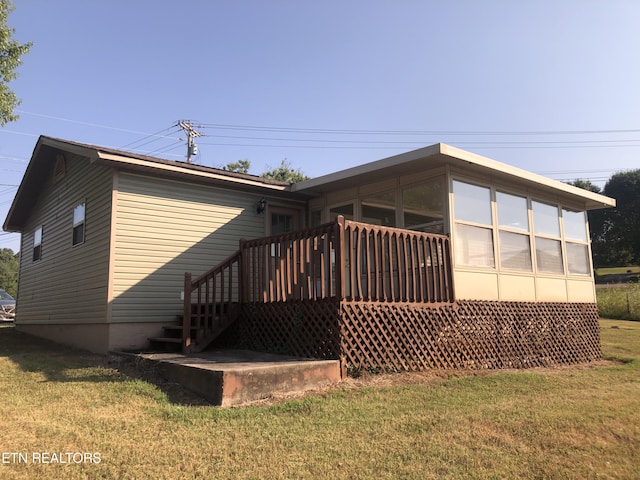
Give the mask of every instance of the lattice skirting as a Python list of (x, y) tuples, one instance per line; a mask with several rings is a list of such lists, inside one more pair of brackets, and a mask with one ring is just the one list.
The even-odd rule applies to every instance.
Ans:
[(302, 301), (248, 304), (244, 306), (239, 326), (245, 345), (257, 350), (316, 358), (342, 358), (346, 367), (400, 371), (415, 371), (433, 368), (468, 368), (477, 369), (524, 368), (588, 362), (601, 359), (597, 306), (593, 304), (460, 301), (455, 304), (430, 305), (338, 301), (333, 298), (317, 301)]
[(322, 299), (264, 303), (252, 303), (243, 305), (239, 328), (244, 343), (247, 347), (260, 351), (285, 354), (311, 358), (332, 359), (340, 358), (339, 302), (335, 299)]
[(601, 358), (597, 308), (595, 304), (461, 301), (456, 304), (434, 307), (405, 304), (343, 302), (341, 327), (342, 339), (342, 356), (351, 367), (406, 371), (413, 371), (431, 368), (469, 368), (476, 369), (523, 368), (587, 362)]

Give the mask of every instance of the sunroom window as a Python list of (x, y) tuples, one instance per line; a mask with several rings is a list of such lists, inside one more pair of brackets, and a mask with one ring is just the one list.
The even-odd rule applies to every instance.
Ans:
[(491, 192), (489, 188), (458, 181), (453, 181), (455, 230), (455, 250), (456, 262), (461, 265), (483, 267), (495, 267), (492, 218), (491, 211)]
[(496, 192), (496, 198), (499, 232), (499, 255), (501, 268), (528, 271), (532, 270), (527, 198), (501, 192)]
[(402, 206), (404, 226), (407, 229), (440, 234), (444, 233), (444, 177), (440, 176), (425, 183), (405, 188), (402, 192)]
[(338, 216), (342, 215), (346, 220), (354, 220), (354, 207), (353, 203), (349, 203), (342, 205), (338, 206), (330, 207), (329, 212), (329, 220), (331, 221), (335, 220)]
[(394, 191), (372, 195), (364, 198), (361, 200), (362, 222), (383, 226), (396, 227), (395, 217), (396, 213), (396, 196)]
[(564, 233), (566, 244), (567, 266), (569, 274), (586, 275), (590, 275), (590, 264), (585, 213), (584, 211), (577, 211), (566, 209), (562, 210)]
[(563, 274), (564, 270), (560, 234), (558, 207), (540, 202), (532, 201), (533, 218), (535, 238), (536, 264), (538, 272), (546, 273)]

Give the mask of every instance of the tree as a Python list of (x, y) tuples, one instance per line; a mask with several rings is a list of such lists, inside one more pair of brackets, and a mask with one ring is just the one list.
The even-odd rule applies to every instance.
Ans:
[(601, 193), (601, 191), (600, 187), (594, 184), (591, 181), (587, 180), (577, 179), (571, 182), (568, 182), (568, 184), (587, 190), (596, 193)]
[(17, 77), (15, 70), (21, 63), (21, 57), (27, 53), (31, 47), (32, 43), (21, 44), (12, 38), (15, 30), (7, 26), (7, 21), (9, 13), (15, 8), (11, 0), (0, 0), (0, 126), (4, 126), (6, 123), (17, 120), (18, 116), (13, 113), (15, 108), (20, 105), (21, 101), (17, 98), (15, 93), (6, 85)]
[(223, 170), (239, 173), (246, 174), (249, 172), (250, 166), (250, 161), (247, 159), (243, 159), (236, 162), (232, 162), (227, 164), (227, 165), (222, 167)]
[(290, 183), (295, 183), (310, 179), (299, 170), (294, 169), (287, 159), (283, 159), (279, 167), (267, 171), (262, 173), (261, 177), (275, 180), (284, 181)]
[(592, 234), (592, 246), (594, 262), (597, 267), (610, 266), (627, 266), (640, 264), (640, 169), (614, 174), (605, 185), (602, 194), (616, 199), (617, 207), (595, 211), (589, 217)]
[(19, 254), (15, 254), (10, 248), (4, 248), (0, 250), (0, 288), (4, 289), (10, 294), (15, 297), (17, 292), (17, 282), (19, 266)]

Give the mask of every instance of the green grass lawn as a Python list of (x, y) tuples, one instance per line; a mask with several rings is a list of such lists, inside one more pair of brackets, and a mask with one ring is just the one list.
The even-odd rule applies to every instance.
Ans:
[[(23, 336), (10, 327), (0, 327), (0, 479), (260, 479), (279, 478), (302, 479), (426, 479), (435, 478), (474, 479), (638, 479), (640, 470), (640, 322), (602, 320), (603, 362), (567, 368), (518, 371), (383, 376), (362, 380), (348, 380), (342, 387), (302, 398), (269, 404), (230, 409), (188, 404), (189, 398), (119, 372), (100, 357), (74, 352)], [(87, 461), (62, 464), (50, 463), (54, 453), (88, 452)]]
[(640, 273), (640, 266), (628, 266), (626, 267), (610, 267), (596, 268), (595, 271), (596, 275), (601, 276), (614, 274), (636, 273)]

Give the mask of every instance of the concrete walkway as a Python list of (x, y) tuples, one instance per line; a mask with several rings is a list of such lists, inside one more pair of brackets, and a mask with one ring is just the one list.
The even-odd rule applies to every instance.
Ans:
[(203, 397), (215, 405), (224, 406), (232, 406), (267, 398), (276, 393), (292, 393), (302, 392), (339, 382), (341, 378), (340, 364), (339, 360), (316, 360), (242, 350), (216, 350), (186, 355), (175, 353), (145, 353), (135, 354), (137, 363), (144, 368), (152, 368), (166, 380), (179, 383), (189, 390)]

